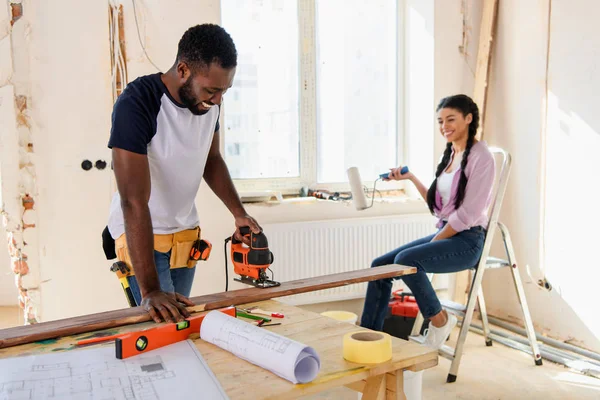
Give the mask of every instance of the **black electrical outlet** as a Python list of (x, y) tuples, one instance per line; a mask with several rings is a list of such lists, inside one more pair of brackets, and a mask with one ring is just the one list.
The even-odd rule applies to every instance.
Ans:
[(93, 166), (92, 162), (89, 160), (84, 160), (81, 164), (82, 169), (89, 171)]

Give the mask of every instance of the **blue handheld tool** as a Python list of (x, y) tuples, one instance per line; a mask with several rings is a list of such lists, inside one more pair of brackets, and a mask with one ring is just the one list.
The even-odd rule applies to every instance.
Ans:
[[(409, 170), (407, 166), (405, 166), (400, 170), (401, 174), (405, 174), (410, 171)], [(381, 179), (383, 179), (388, 178), (389, 174), (389, 172), (387, 172), (379, 175)]]

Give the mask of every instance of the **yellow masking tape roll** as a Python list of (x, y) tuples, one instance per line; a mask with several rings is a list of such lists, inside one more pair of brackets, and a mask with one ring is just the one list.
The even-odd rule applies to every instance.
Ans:
[(390, 335), (384, 332), (364, 331), (347, 333), (343, 338), (343, 355), (346, 360), (354, 363), (369, 364), (381, 363), (392, 359), (392, 344)]

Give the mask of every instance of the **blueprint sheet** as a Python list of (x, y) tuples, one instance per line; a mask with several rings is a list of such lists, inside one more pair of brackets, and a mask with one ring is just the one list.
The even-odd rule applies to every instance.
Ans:
[(320, 357), (313, 348), (270, 331), (256, 326), (217, 311), (211, 311), (204, 318), (200, 331), (200, 337), (204, 340), (232, 353), (240, 358), (266, 369), (293, 383), (306, 383), (312, 381), (318, 374), (320, 367)]
[(200, 392), (205, 399), (228, 399), (221, 386), (192, 341), (186, 340), (142, 354), (122, 360), (116, 359), (114, 346), (105, 346), (39, 355), (0, 359), (0, 400), (25, 400), (50, 399), (73, 400), (147, 400), (196, 399)]

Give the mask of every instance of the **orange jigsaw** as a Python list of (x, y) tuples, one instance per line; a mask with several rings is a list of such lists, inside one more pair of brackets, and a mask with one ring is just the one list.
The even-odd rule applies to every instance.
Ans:
[(265, 288), (279, 286), (280, 283), (268, 278), (266, 271), (270, 267), (274, 260), (273, 253), (269, 250), (267, 236), (262, 232), (255, 234), (247, 226), (240, 228), (241, 234), (249, 239), (250, 246), (245, 245), (243, 242), (238, 240), (232, 235), (231, 240), (231, 258), (234, 265), (234, 273), (240, 276), (233, 280), (261, 288)]

